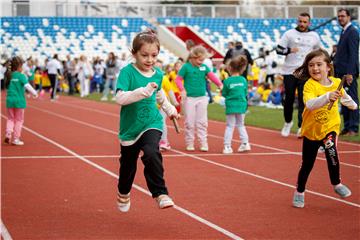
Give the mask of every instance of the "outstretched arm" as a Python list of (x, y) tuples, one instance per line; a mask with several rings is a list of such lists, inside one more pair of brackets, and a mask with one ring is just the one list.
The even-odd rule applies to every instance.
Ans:
[(125, 91), (119, 90), (116, 95), (116, 102), (120, 105), (126, 105), (142, 100), (142, 99), (150, 97), (158, 87), (156, 83), (152, 82), (153, 83), (148, 83), (146, 87), (142, 87), (134, 90), (132, 91)]

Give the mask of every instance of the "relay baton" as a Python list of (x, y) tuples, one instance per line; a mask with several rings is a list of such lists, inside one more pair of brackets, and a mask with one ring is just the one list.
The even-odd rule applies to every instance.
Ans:
[(177, 121), (176, 118), (174, 118), (172, 119), (176, 132), (176, 133), (180, 133), (180, 129)]
[[(345, 74), (342, 78), (342, 79), (337, 89), (339, 92), (343, 86), (345, 82), (347, 74), (346, 76)], [(334, 101), (330, 101), (330, 102), (327, 109), (330, 110), (331, 110), (332, 107), (334, 103)]]

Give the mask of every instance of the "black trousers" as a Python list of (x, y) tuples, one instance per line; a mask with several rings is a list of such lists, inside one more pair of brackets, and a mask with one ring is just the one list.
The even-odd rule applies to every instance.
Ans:
[(51, 99), (55, 99), (57, 88), (57, 75), (55, 74), (48, 74), (48, 75), (50, 82), (52, 90), (51, 95)]
[[(357, 132), (358, 134), (359, 128), (359, 109), (353, 110), (350, 109), (345, 106), (341, 106), (341, 114), (343, 115), (344, 125), (344, 130), (346, 131), (350, 131)], [(349, 96), (359, 105), (358, 90), (357, 76), (353, 74), (353, 80), (351, 84), (349, 86), (345, 81), (344, 88)]]
[(295, 98), (296, 88), (298, 92), (298, 126), (300, 129), (302, 122), (302, 114), (304, 110), (303, 93), (304, 85), (306, 81), (301, 80), (296, 78), (292, 75), (284, 75), (284, 86), (285, 90), (284, 109), (284, 114), (285, 122), (289, 123), (292, 121), (293, 109)]
[(337, 149), (337, 136), (335, 132), (331, 132), (322, 140), (318, 141), (314, 141), (310, 140), (305, 137), (303, 138), (302, 159), (302, 164), (298, 175), (297, 186), (297, 192), (305, 192), (305, 186), (311, 171), (314, 165), (318, 151), (319, 147), (322, 146), (325, 148), (325, 152), (327, 163), (330, 179), (332, 185), (336, 185), (341, 182), (340, 177), (340, 170), (338, 154)]
[(122, 194), (128, 194), (130, 191), (136, 174), (137, 166), (137, 161), (140, 151), (143, 151), (143, 155), (141, 159), (144, 165), (144, 174), (148, 188), (151, 193), (153, 198), (157, 197), (162, 194), (168, 194), (164, 179), (164, 169), (162, 163), (162, 156), (160, 152), (159, 146), (159, 142), (162, 134), (162, 131), (152, 129), (147, 131), (138, 139), (136, 143), (130, 146), (121, 146), (120, 168), (119, 172), (118, 191)]

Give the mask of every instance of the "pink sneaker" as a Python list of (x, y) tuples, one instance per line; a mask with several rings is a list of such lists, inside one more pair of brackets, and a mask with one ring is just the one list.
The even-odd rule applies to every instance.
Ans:
[(167, 142), (163, 140), (161, 140), (159, 145), (160, 149), (160, 150), (165, 151), (166, 150), (170, 150), (171, 148), (170, 144)]

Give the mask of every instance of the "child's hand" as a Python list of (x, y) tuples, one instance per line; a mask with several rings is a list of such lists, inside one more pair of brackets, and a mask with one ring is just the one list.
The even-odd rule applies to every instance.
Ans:
[(158, 87), (158, 86), (155, 82), (152, 82), (148, 83), (146, 87), (144, 89), (144, 93), (146, 97), (148, 97), (152, 96), (154, 92)]
[(181, 96), (181, 101), (182, 101), (186, 98), (187, 94), (185, 90), (183, 90), (183, 92), (182, 90), (180, 94)]
[(171, 120), (175, 118), (175, 119), (179, 119), (180, 118), (180, 114), (176, 112), (176, 113), (169, 116), (169, 117)]
[(36, 93), (37, 94), (33, 95), (33, 98), (36, 99), (40, 96)]
[(332, 102), (336, 101), (337, 99), (341, 97), (341, 92), (338, 90), (334, 90), (336, 91), (329, 92), (329, 100)]

